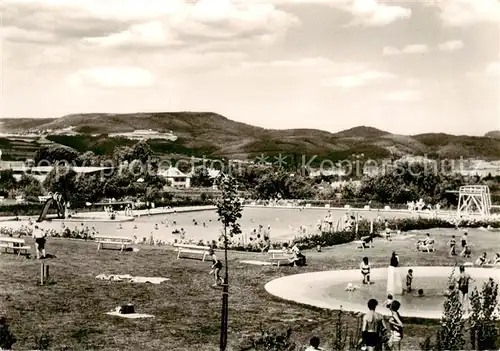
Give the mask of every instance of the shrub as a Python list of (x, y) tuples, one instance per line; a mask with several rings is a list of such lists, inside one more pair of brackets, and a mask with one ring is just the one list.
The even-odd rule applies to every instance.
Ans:
[(35, 349), (38, 350), (42, 351), (46, 350), (50, 350), (53, 339), (50, 334), (43, 330), (42, 329), (36, 337), (35, 342)]
[(332, 246), (342, 244), (350, 242), (354, 240), (356, 235), (354, 231), (347, 231), (343, 232), (324, 232), (319, 234), (307, 235), (298, 237), (295, 239), (301, 249), (309, 249), (317, 247), (319, 245), (323, 246), (321, 247)]
[(434, 351), (436, 346), (432, 341), (432, 336), (427, 336), (424, 341), (419, 344), (420, 348), (420, 350), (425, 351)]
[(469, 319), (470, 325), (471, 343), (472, 348), (476, 350), (487, 350), (498, 349), (497, 340), (499, 334), (497, 325), (498, 319), (496, 316), (499, 307), (498, 300), (498, 285), (491, 277), (483, 286), (481, 292), (476, 289), (472, 292), (471, 297), (472, 312)]
[(292, 331), (293, 330), (289, 329), (284, 333), (273, 331), (265, 331), (261, 328), (261, 335), (258, 337), (251, 340), (253, 350), (260, 351), (292, 351), (296, 350), (296, 346), (295, 342), (291, 338)]
[(358, 345), (361, 338), (362, 321), (363, 315), (362, 313), (356, 313), (356, 319), (357, 323), (354, 331), (349, 329), (348, 323), (343, 318), (346, 313), (341, 309), (337, 313), (334, 323), (335, 324), (332, 339), (331, 345), (334, 350), (354, 350), (358, 349)]
[[(444, 308), (441, 327), (438, 331), (436, 346), (436, 350), (460, 350), (464, 349), (464, 341), (463, 337), (464, 333), (464, 324), (462, 320), (463, 312), (462, 305), (460, 301), (458, 289), (456, 289), (446, 297), (444, 303)], [(448, 286), (453, 285), (454, 283), (454, 276), (455, 268), (454, 268), (449, 278)]]
[(4, 317), (0, 317), (0, 349), (11, 350), (13, 345), (15, 344), (17, 340), (16, 339), (9, 329), (9, 326), (6, 318)]

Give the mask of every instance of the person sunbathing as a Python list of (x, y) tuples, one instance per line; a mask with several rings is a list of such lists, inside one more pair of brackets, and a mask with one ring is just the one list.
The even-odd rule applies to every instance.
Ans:
[(420, 251), (426, 251), (428, 252), (433, 250), (433, 248), (434, 240), (431, 238), (429, 233), (427, 233), (425, 239), (417, 241), (417, 250)]
[(493, 261), (493, 264), (496, 265), (500, 265), (500, 253), (496, 253), (495, 258)]
[(367, 248), (371, 245), (369, 244), (373, 244), (373, 236), (369, 235), (368, 236), (364, 236), (359, 239), (362, 241), (362, 246), (363, 248)]
[(305, 257), (301, 254), (300, 250), (297, 245), (297, 244), (294, 245), (290, 251), (288, 244), (289, 243), (284, 243), (282, 249), (283, 253), (284, 251), (284, 256), (285, 256), (291, 265), (296, 266), (301, 266), (305, 265)]
[(487, 259), (487, 253), (485, 252), (483, 252), (483, 254), (477, 258), (476, 262), (475, 260), (475, 265), (479, 266), (483, 266), (488, 264), (490, 262)]

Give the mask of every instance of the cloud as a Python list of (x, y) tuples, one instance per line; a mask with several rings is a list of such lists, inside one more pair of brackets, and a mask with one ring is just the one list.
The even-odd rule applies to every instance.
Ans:
[(487, 75), (494, 76), (500, 76), (500, 61), (496, 61), (498, 62), (493, 62), (489, 64), (488, 65), (485, 70), (485, 72)]
[(390, 73), (372, 70), (365, 71), (350, 75), (347, 75), (326, 79), (323, 81), (323, 85), (326, 86), (345, 88), (352, 88), (364, 86), (372, 83), (376, 81), (392, 79), (396, 77), (396, 76)]
[(162, 52), (148, 56), (148, 62), (151, 64), (170, 71), (171, 74), (185, 72), (192, 74), (195, 71), (202, 70), (206, 72), (213, 70), (221, 70), (230, 67), (235, 67), (241, 64), (244, 60), (248, 59), (248, 54), (243, 52), (229, 52), (225, 51), (219, 52), (204, 52), (181, 51), (165, 56)]
[(394, 91), (384, 94), (383, 97), (385, 100), (403, 102), (408, 102), (417, 101), (421, 99), (421, 94), (419, 91), (415, 90), (401, 90), (397, 91)]
[(439, 9), (439, 16), (445, 25), (459, 27), (473, 25), (477, 23), (487, 23), (498, 24), (500, 16), (500, 2), (497, 0), (440, 0), (442, 1), (429, 2), (425, 2), (426, 5), (436, 7)]
[(335, 78), (353, 75), (357, 75), (374, 70), (364, 64), (355, 62), (339, 62), (323, 57), (306, 57), (294, 60), (255, 61), (248, 61), (242, 62), (240, 66), (243, 70), (248, 72), (253, 75), (278, 75), (282, 77), (288, 77), (307, 80), (308, 81), (320, 81), (322, 86), (326, 80), (328, 86), (328, 82)]
[(288, 4), (300, 4), (304, 5), (319, 4), (333, 7), (348, 13), (353, 17), (349, 24), (352, 26), (384, 26), (392, 23), (398, 20), (402, 20), (410, 18), (412, 13), (411, 9), (395, 5), (390, 5), (379, 0), (274, 0), (275, 3), (290, 5)]
[(424, 44), (414, 44), (412, 45), (407, 45), (407, 46), (403, 48), (401, 52), (404, 54), (418, 54), (427, 53), (429, 50), (428, 46)]
[(389, 56), (401, 54), (401, 51), (398, 49), (394, 47), (387, 46), (383, 48), (383, 55), (387, 55)]
[(331, 66), (335, 64), (332, 60), (326, 58), (320, 57), (308, 57), (295, 60), (279, 60), (264, 62), (243, 62), (242, 65), (243, 68), (326, 68)]
[(10, 36), (11, 40), (23, 40), (23, 33), (33, 32), (40, 33), (44, 42), (48, 36), (51, 40), (66, 41), (75, 41), (84, 40), (88, 43), (110, 47), (127, 47), (132, 48), (159, 47), (179, 44), (191, 38), (195, 41), (226, 40), (235, 40), (243, 38), (265, 38), (269, 41), (280, 38), (290, 28), (300, 24), (298, 17), (278, 9), (270, 3), (262, 2), (242, 2), (238, 0), (201, 0), (194, 2), (179, 0), (157, 1), (127, 0), (13, 0), (4, 0), (4, 26), (16, 27), (21, 32)]
[(83, 87), (88, 86), (106, 88), (142, 88), (152, 86), (155, 82), (155, 76), (149, 71), (139, 67), (115, 66), (110, 66), (106, 67), (96, 67), (79, 70), (68, 77), (68, 81), (72, 87)]
[(438, 49), (442, 51), (446, 51), (449, 52), (459, 50), (463, 48), (464, 46), (463, 42), (460, 40), (450, 40), (438, 45)]
[(234, 69), (234, 75), (240, 74), (249, 77), (263, 77), (269, 80), (285, 82), (299, 86), (305, 86), (321, 88), (329, 87), (348, 88), (360, 87), (379, 82), (385, 81), (396, 78), (396, 76), (388, 72), (379, 71), (369, 64), (360, 62), (339, 62), (323, 57), (305, 57), (295, 60), (247, 61), (240, 63), (240, 70)]
[(26, 43), (52, 43), (56, 41), (56, 37), (52, 33), (42, 32), (34, 30), (18, 28), (13, 26), (6, 26), (2, 27), (0, 35), (1, 38), (7, 41)]
[(421, 54), (426, 53), (429, 51), (429, 47), (427, 45), (423, 44), (411, 44), (413, 45), (408, 45), (401, 49), (400, 49), (393, 47), (387, 46), (383, 48), (383, 55), (394, 56), (394, 55), (409, 54)]
[(160, 21), (151, 21), (153, 22), (142, 23), (133, 25), (126, 30), (118, 33), (114, 33), (104, 37), (84, 38), (87, 43), (107, 47), (132, 47), (136, 48), (141, 47), (162, 47), (179, 45), (183, 43), (171, 33), (169, 29), (164, 26)]
[(355, 25), (378, 26), (385, 26), (398, 20), (411, 18), (411, 9), (393, 5), (389, 5), (372, 0), (354, 0), (347, 8), (349, 13), (351, 13), (354, 17), (350, 24)]

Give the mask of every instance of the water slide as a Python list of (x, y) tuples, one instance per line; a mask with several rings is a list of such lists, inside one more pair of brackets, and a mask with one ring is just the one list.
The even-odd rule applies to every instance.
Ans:
[(37, 222), (41, 222), (46, 219), (46, 216), (49, 209), (52, 205), (54, 202), (57, 207), (58, 217), (59, 218), (64, 218), (65, 212), (63, 203), (56, 198), (52, 197), (46, 201), (44, 205), (41, 213), (37, 221)]
[(44, 205), (41, 213), (37, 221), (38, 222), (42, 222), (46, 217), (48, 211), (50, 207), (54, 201), (55, 200), (51, 198), (47, 200)]

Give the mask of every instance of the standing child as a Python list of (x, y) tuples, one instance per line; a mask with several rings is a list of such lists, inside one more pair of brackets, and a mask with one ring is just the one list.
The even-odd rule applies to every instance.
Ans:
[(406, 284), (407, 292), (410, 293), (411, 293), (412, 289), (413, 271), (412, 269), (409, 269), (406, 278)]
[(399, 301), (395, 300), (391, 305), (391, 316), (389, 321), (391, 332), (389, 341), (389, 345), (391, 350), (397, 350), (397, 351), (401, 350), (401, 342), (403, 335), (403, 324), (401, 320), (401, 317), (398, 311), (401, 305)]
[(456, 249), (456, 242), (455, 235), (452, 235), (452, 237), (450, 241), (449, 242), (450, 249), (449, 254), (451, 256), (455, 256), (456, 254), (455, 247)]
[(369, 263), (369, 261), (367, 257), (363, 257), (362, 263), (360, 265), (361, 273), (363, 277), (363, 284), (370, 284), (370, 273), (371, 267)]
[(470, 248), (467, 244), (464, 248), (463, 253), (462, 252), (463, 257), (468, 258), (470, 258), (472, 253)]
[(461, 256), (464, 256), (466, 249), (466, 248), (468, 245), (468, 236), (467, 232), (464, 232), (463, 236), (461, 238), (461, 243), (462, 249)]
[[(41, 229), (37, 226), (36, 225), (33, 231), (33, 238), (35, 239), (36, 257), (38, 259), (47, 257), (46, 256), (45, 249), (46, 237), (46, 233)], [(41, 253), (41, 258), (40, 256)]]
[(212, 259), (212, 263), (211, 270), (208, 275), (214, 274), (215, 282), (212, 286), (217, 286), (219, 285), (219, 281), (220, 281), (222, 285), (223, 281), (223, 280), (220, 276), (220, 271), (222, 268), (222, 262), (219, 260), (217, 258), (214, 251), (210, 249), (209, 253)]

